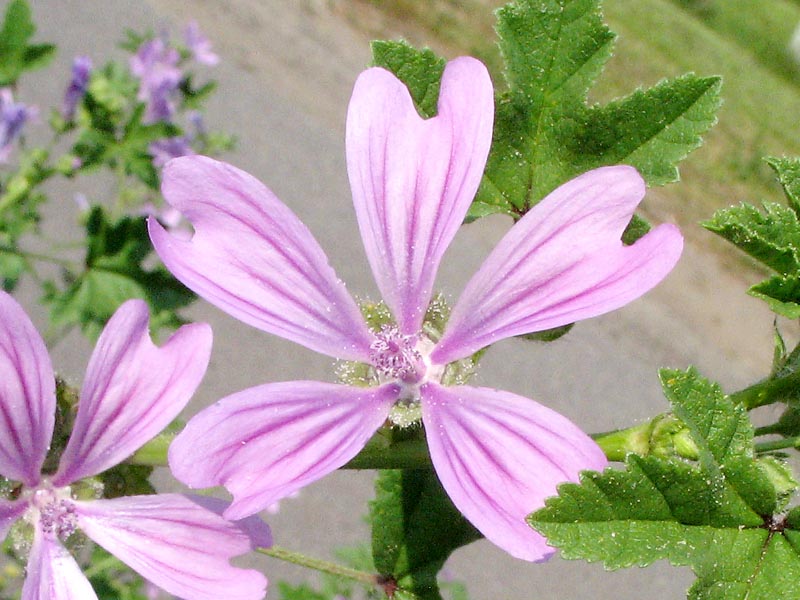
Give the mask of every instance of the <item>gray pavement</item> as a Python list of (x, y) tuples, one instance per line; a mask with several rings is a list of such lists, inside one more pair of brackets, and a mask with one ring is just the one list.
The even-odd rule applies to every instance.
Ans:
[[(117, 0), (32, 0), (40, 39), (57, 42), (63, 77), (37, 76), (23, 87), (24, 99), (45, 106), (58, 102), (72, 55), (87, 52), (98, 62), (114, 50), (123, 28), (178, 28), (194, 17), (211, 37), (223, 63), (208, 73), (219, 80), (219, 91), (209, 109), (209, 124), (237, 134), (240, 146), (225, 159), (261, 178), (309, 225), (353, 294), (377, 297), (358, 235), (351, 206), (344, 159), (344, 116), (352, 82), (369, 61), (368, 40), (329, 14), (335, 2), (260, 0), (164, 0), (148, 2)], [(730, 390), (750, 382), (768, 366), (770, 317), (756, 301), (744, 298), (745, 284), (730, 276), (721, 291), (708, 283), (722, 271), (690, 247), (680, 267), (656, 292), (616, 313), (578, 325), (570, 335), (551, 345), (536, 345), (514, 340), (496, 344), (482, 363), (478, 382), (534, 398), (564, 413), (590, 432), (630, 425), (666, 409), (656, 377), (659, 366), (685, 367), (692, 363)], [(473, 599), (595, 598), (599, 599), (682, 598), (692, 575), (660, 564), (647, 570), (634, 569), (608, 574), (600, 566), (554, 560), (539, 566), (514, 560), (483, 540), (456, 552), (449, 566), (451, 574), (466, 581)], [(330, 360), (245, 326), (202, 302), (190, 311), (193, 318), (211, 321), (215, 332), (215, 348), (209, 372), (191, 411), (234, 391), (266, 381), (332, 378)], [(298, 499), (285, 501), (278, 515), (265, 515), (280, 546), (329, 558), (334, 547), (369, 541), (362, 517), (371, 494), (371, 473), (339, 472), (303, 491)], [(510, 224), (503, 218), (489, 218), (463, 229), (447, 257), (438, 282), (452, 298)], [(57, 347), (53, 362), (78, 381), (90, 349), (78, 336), (72, 336)], [(49, 233), (54, 236), (68, 235), (73, 187), (53, 188), (59, 225)], [(271, 559), (258, 561), (273, 581), (285, 577), (300, 581), (307, 573)], [(25, 289), (26, 308), (36, 314), (30, 289)], [(90, 192), (102, 194), (102, 184)]]

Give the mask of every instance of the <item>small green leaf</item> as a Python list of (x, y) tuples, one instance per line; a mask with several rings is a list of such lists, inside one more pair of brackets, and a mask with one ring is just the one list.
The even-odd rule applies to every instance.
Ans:
[(441, 78), (446, 62), (429, 49), (417, 50), (406, 42), (384, 41), (373, 41), (371, 45), (374, 65), (382, 67), (394, 73), (409, 89), (412, 98), (418, 110), (422, 116), (427, 118), (436, 115)]
[(748, 294), (761, 299), (765, 301), (773, 312), (790, 319), (800, 319), (800, 272), (794, 274), (782, 276), (778, 275), (753, 286), (748, 290)]
[(647, 221), (637, 215), (634, 214), (630, 222), (627, 226), (622, 235), (622, 240), (625, 245), (631, 245), (651, 230), (651, 226)]
[(28, 265), (22, 257), (16, 254), (4, 251), (0, 247), (0, 289), (9, 293), (13, 291), (16, 287), (22, 274), (28, 269)]
[(797, 216), (793, 210), (783, 205), (771, 202), (764, 204), (764, 212), (759, 211), (756, 207), (746, 203), (717, 211), (710, 221), (702, 223), (705, 228), (723, 237), (757, 260), (781, 274), (792, 274), (800, 271), (800, 224)]
[(65, 290), (59, 291), (52, 286), (45, 299), (50, 305), (50, 323), (57, 328), (65, 328), (79, 324), (87, 336), (96, 338), (107, 321), (122, 303), (132, 297), (147, 300), (151, 313), (151, 327), (155, 331), (163, 327), (175, 328), (184, 322), (175, 312), (195, 300), (194, 294), (169, 275), (163, 267), (147, 268), (143, 264), (152, 251), (144, 218), (123, 217), (114, 223), (110, 221), (101, 207), (94, 207), (87, 220), (87, 253), (84, 269)]
[(454, 550), (481, 537), (480, 533), (467, 521), (453, 505), (431, 469), (381, 471), (376, 483), (376, 499), (371, 503), (370, 512), (372, 526), (373, 556), (377, 570), (383, 575), (394, 579), (400, 587), (423, 599), (440, 599), (436, 576), (446, 560)]
[(32, 70), (44, 67), (54, 58), (56, 51), (56, 46), (52, 44), (39, 44), (28, 46), (23, 53), (23, 62), (25, 70)]
[(181, 80), (179, 88), (183, 96), (182, 105), (182, 110), (197, 110), (201, 108), (203, 103), (213, 94), (217, 87), (216, 81), (209, 81), (198, 87), (194, 87), (193, 79), (192, 75), (188, 75)]
[(796, 158), (781, 158), (769, 157), (765, 160), (775, 171), (793, 210), (800, 215), (800, 159)]

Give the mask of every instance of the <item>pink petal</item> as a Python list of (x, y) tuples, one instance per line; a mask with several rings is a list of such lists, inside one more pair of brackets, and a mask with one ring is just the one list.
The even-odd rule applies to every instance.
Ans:
[(492, 85), (485, 67), (475, 59), (464, 57), (449, 62), (443, 75), (437, 116), (425, 121), (418, 115), (406, 86), (386, 70), (375, 68), (363, 72), (358, 78), (348, 110), (346, 144), (348, 169), (359, 226), (371, 267), (383, 297), (404, 333), (415, 333), (419, 330), (431, 296), (433, 283), (442, 256), (462, 222), (481, 180), (491, 140), (494, 108)]
[(164, 171), (162, 191), (167, 201), (190, 221), (196, 233), (190, 240), (169, 234), (154, 218), (149, 219), (150, 235), (156, 250), (167, 267), (177, 278), (202, 297), (243, 322), (337, 358), (367, 361), (372, 337), (355, 302), (328, 263), (328, 259), (304, 224), (259, 181), (235, 167), (200, 155), (170, 160)]
[(531, 561), (545, 560), (553, 552), (543, 537), (527, 525), (524, 517), (543, 506), (545, 498), (556, 494), (557, 484), (567, 481), (577, 481), (579, 472), (584, 469), (601, 470), (606, 466), (605, 455), (592, 440), (565, 417), (529, 399), (504, 391), (466, 386), (446, 388), (427, 383), (422, 389), (423, 420), (432, 460), (439, 479), (455, 505), (485, 537), (515, 557)]
[(36, 527), (32, 546), (27, 565), (27, 573), (20, 600), (97, 600), (97, 596), (75, 560), (64, 546), (55, 537), (44, 534), (39, 527)]
[(26, 510), (28, 505), (26, 501), (9, 501), (0, 499), (0, 541), (4, 540), (9, 530), (16, 520), (22, 516)]
[(193, 418), (170, 446), (169, 463), (175, 477), (191, 487), (199, 488), (223, 485), (234, 495), (234, 501), (224, 516), (237, 519), (257, 512), (345, 464), (361, 450), (372, 435), (384, 422), (397, 395), (397, 387), (390, 385), (374, 388), (362, 388), (311, 381), (293, 381), (256, 386), (226, 397)]
[(195, 600), (252, 600), (264, 598), (267, 579), (258, 571), (235, 568), (228, 563), (231, 558), (245, 553), (256, 547), (246, 528), (224, 519), (214, 510), (209, 510), (203, 501), (177, 494), (160, 494), (75, 503), (80, 527), (90, 538), (151, 582), (177, 597)]
[(464, 357), (502, 338), (549, 329), (605, 313), (625, 305), (653, 288), (671, 271), (681, 254), (683, 241), (677, 227), (661, 224), (631, 246), (623, 246), (620, 237), (645, 191), (644, 182), (632, 167), (618, 166), (597, 169), (584, 174), (559, 187), (512, 227), (470, 281), (454, 309), (443, 337), (432, 354), (433, 361), (445, 363)]
[(108, 323), (100, 337), (90, 360), (81, 394), (75, 425), (53, 481), (58, 487), (79, 479), (99, 473), (121, 462), (166, 427), (183, 409), (200, 383), (209, 362), (212, 339), (211, 327), (202, 323), (183, 326), (160, 348), (153, 344), (148, 333), (149, 317), (146, 304), (139, 300), (130, 300), (121, 306)]
[(8, 478), (22, 482), (29, 486), (35, 486), (52, 437), (55, 411), (55, 378), (49, 356), (44, 343), (32, 323), (19, 304), (8, 294), (0, 291), (0, 474)]

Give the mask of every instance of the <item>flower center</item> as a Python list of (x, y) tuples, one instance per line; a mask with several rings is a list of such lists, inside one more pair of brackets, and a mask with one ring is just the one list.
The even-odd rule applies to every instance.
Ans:
[(45, 534), (54, 535), (64, 541), (77, 530), (77, 516), (74, 504), (71, 499), (69, 488), (55, 489), (47, 487), (42, 487), (32, 491), (29, 499), (30, 507), (26, 517), (31, 521), (37, 519), (42, 529)]
[(434, 345), (424, 334), (412, 335), (402, 334), (395, 325), (383, 325), (370, 346), (370, 361), (381, 383), (392, 382), (399, 384), (401, 389), (397, 400), (390, 413), (389, 418), (392, 423), (401, 427), (407, 427), (418, 422), (421, 417), (420, 395), (419, 387), (429, 380), (440, 381), (443, 373), (443, 367), (431, 364), (428, 356)]
[(370, 360), (381, 381), (401, 381), (408, 384), (418, 383), (424, 374), (425, 367), (422, 355), (417, 348), (417, 336), (401, 334), (396, 326), (390, 325), (384, 325), (376, 336), (370, 347)]

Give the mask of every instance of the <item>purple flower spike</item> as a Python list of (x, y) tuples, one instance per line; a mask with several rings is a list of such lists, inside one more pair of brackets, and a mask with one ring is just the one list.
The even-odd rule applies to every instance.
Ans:
[(184, 325), (160, 349), (151, 342), (148, 332), (148, 311), (144, 302), (132, 299), (121, 306), (107, 324), (92, 355), (81, 392), (74, 428), (55, 475), (40, 473), (53, 432), (56, 403), (53, 370), (43, 342), (20, 306), (7, 294), (0, 291), (0, 474), (22, 484), (14, 500), (0, 500), (0, 537), (4, 538), (13, 523), (21, 518), (33, 527), (33, 538), (21, 600), (96, 600), (97, 596), (63, 542), (78, 529), (151, 582), (179, 598), (203, 600), (258, 600), (265, 595), (266, 579), (259, 572), (232, 567), (228, 560), (253, 548), (272, 544), (268, 527), (254, 516), (234, 524), (220, 516), (228, 504), (212, 499), (170, 494), (124, 497), (111, 500), (78, 500), (72, 496), (72, 483), (115, 466), (160, 432), (185, 407), (207, 369), (213, 337), (207, 324)]
[(176, 111), (175, 96), (183, 74), (178, 66), (180, 58), (178, 51), (174, 48), (170, 47), (164, 39), (158, 37), (143, 43), (135, 54), (130, 58), (130, 68), (133, 74), (140, 79), (140, 88), (137, 96), (139, 100), (146, 103), (145, 121), (150, 123), (158, 121), (169, 121)]
[(617, 309), (650, 290), (669, 273), (681, 255), (683, 240), (674, 225), (660, 225), (629, 247), (619, 239), (646, 189), (636, 170), (622, 165), (593, 170), (559, 187), (512, 227), (468, 284), (443, 331), (431, 336), (432, 323), (423, 325), (439, 263), (464, 218), (481, 179), (491, 141), (494, 103), (492, 85), (484, 65), (471, 58), (459, 58), (448, 64), (443, 75), (437, 117), (420, 119), (406, 87), (390, 73), (377, 67), (360, 74), (348, 111), (346, 143), (348, 168), (358, 222), (372, 271), (395, 321), (371, 331), (309, 231), (264, 185), (235, 167), (200, 156), (174, 159), (165, 167), (163, 189), (164, 197), (191, 222), (195, 233), (189, 240), (169, 233), (153, 217), (149, 221), (151, 239), (165, 264), (188, 287), (230, 314), (254, 326), (338, 358), (367, 363), (371, 387), (300, 382), (265, 384), (224, 398), (192, 419), (170, 448), (170, 464), (177, 478), (194, 487), (225, 485), (235, 498), (225, 515), (235, 518), (251, 515), (346, 463), (362, 449), (370, 435), (386, 422), (400, 427), (422, 420), (436, 474), (457, 508), (490, 540), (517, 558), (542, 561), (554, 552), (524, 520), (564, 481), (577, 481), (581, 469), (602, 470), (607, 461), (597, 444), (566, 418), (532, 400), (508, 392), (465, 385), (457, 375), (460, 360), (501, 339), (560, 326)]
[(64, 98), (62, 103), (61, 114), (65, 121), (69, 122), (74, 119), (76, 110), (78, 104), (85, 94), (87, 90), (92, 68), (92, 62), (90, 58), (86, 56), (79, 56), (74, 59), (72, 69), (72, 77), (65, 93)]
[(184, 31), (184, 37), (186, 45), (192, 54), (193, 58), (200, 63), (209, 66), (216, 66), (219, 62), (219, 56), (212, 51), (211, 43), (200, 29), (197, 21), (191, 21), (186, 27)]
[(0, 163), (6, 163), (14, 147), (14, 143), (19, 137), (26, 122), (34, 118), (38, 115), (38, 110), (34, 107), (15, 102), (10, 88), (2, 88), (0, 91)]

